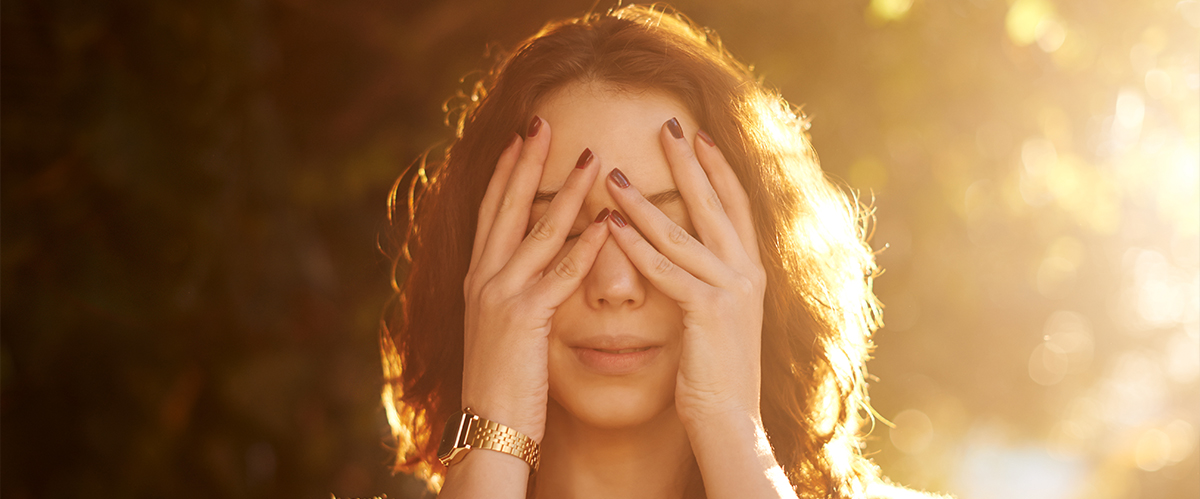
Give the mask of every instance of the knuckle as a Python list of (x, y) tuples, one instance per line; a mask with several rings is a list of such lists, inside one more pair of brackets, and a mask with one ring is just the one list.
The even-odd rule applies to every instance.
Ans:
[(488, 282), (480, 287), (479, 292), (479, 302), (484, 305), (500, 303), (504, 300), (504, 292), (499, 285), (493, 282)]
[(665, 276), (670, 274), (675, 268), (675, 264), (668, 258), (665, 255), (659, 254), (654, 257), (652, 264), (652, 271), (657, 275)]
[(722, 309), (731, 306), (730, 293), (718, 287), (713, 287), (701, 292), (700, 299), (702, 302), (712, 304), (714, 309)]
[(575, 259), (568, 257), (561, 260), (554, 268), (554, 272), (559, 278), (567, 280), (575, 278), (579, 273), (579, 266)]
[(530, 230), (529, 236), (532, 240), (539, 241), (546, 241), (552, 239), (555, 233), (555, 229), (552, 222), (546, 217), (544, 216), (538, 220)]
[(658, 251), (656, 247), (643, 237), (639, 237), (632, 242), (633, 251), (637, 253), (655, 253)]
[(695, 153), (695, 150), (691, 147), (681, 147), (681, 157), (688, 163), (693, 163), (697, 166), (699, 166), (699, 162), (698, 158)]
[(723, 205), (721, 200), (716, 191), (710, 188), (707, 193), (704, 200), (704, 204), (707, 209), (714, 211), (723, 211)]
[(510, 208), (514, 205), (515, 201), (513, 197), (510, 192), (505, 192), (501, 197), (498, 207), (498, 212), (505, 211)]
[(670, 223), (667, 234), (668, 236), (668, 240), (673, 244), (680, 245), (684, 245), (690, 242), (691, 238), (690, 234), (680, 226), (678, 224)]

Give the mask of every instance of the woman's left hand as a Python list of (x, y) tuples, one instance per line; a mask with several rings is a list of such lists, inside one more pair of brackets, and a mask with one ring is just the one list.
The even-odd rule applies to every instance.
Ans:
[(762, 325), (766, 279), (748, 196), (725, 158), (707, 135), (697, 131), (696, 148), (686, 140), (678, 122), (672, 118), (659, 133), (676, 184), (698, 236), (699, 241), (650, 203), (617, 169), (609, 175), (608, 190), (628, 219), (618, 224), (619, 212), (608, 216), (610, 233), (635, 266), (658, 289), (678, 303), (683, 312), (682, 350), (675, 392), (676, 411), (688, 435), (702, 476), (708, 499), (759, 497), (796, 498), (795, 491), (774, 456), (762, 422), (760, 407)]
[(684, 136), (678, 122), (674, 118), (663, 125), (660, 138), (675, 181), (697, 233), (699, 241), (652, 204), (616, 170), (609, 175), (608, 189), (631, 225), (622, 226), (613, 215), (609, 219), (611, 234), (639, 271), (664, 294), (678, 302), (683, 312), (682, 350), (675, 395), (677, 413), (691, 434), (695, 428), (749, 419), (758, 423), (761, 370), (761, 337), (766, 276), (759, 252), (748, 196), (722, 154), (703, 132), (698, 132), (695, 149)]

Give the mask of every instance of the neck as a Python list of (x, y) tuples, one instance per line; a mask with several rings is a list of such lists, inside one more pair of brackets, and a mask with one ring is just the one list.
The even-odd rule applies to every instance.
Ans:
[(534, 484), (533, 498), (567, 498), (578, 499), (619, 497), (632, 498), (682, 498), (688, 491), (688, 484), (699, 476), (687, 435), (673, 407), (639, 426), (615, 429), (599, 428), (585, 424), (572, 416), (552, 399), (548, 408), (545, 436), (541, 444), (542, 462)]

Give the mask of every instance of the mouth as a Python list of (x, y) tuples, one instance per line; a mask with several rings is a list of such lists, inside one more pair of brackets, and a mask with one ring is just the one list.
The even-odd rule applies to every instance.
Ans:
[(578, 347), (571, 348), (580, 364), (585, 369), (599, 375), (608, 376), (616, 376), (630, 374), (643, 370), (652, 364), (663, 349), (659, 346), (644, 346), (640, 347), (612, 348)]
[(598, 352), (609, 354), (623, 354), (647, 351), (648, 350), (655, 347), (648, 346), (644, 347), (636, 348), (612, 349), (590, 348), (590, 350), (594, 350)]

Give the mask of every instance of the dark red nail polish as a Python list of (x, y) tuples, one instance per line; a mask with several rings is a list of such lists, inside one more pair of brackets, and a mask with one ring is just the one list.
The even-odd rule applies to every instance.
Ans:
[(666, 122), (668, 128), (672, 136), (677, 139), (681, 139), (683, 136), (683, 132), (681, 127), (677, 119), (673, 117)]
[(538, 116), (534, 116), (528, 128), (527, 133), (527, 137), (532, 137), (536, 136), (540, 128), (542, 121)]
[(697, 134), (707, 145), (712, 146), (716, 146), (713, 140), (707, 133), (702, 130), (697, 130)]
[(578, 159), (575, 168), (580, 169), (586, 168), (590, 163), (594, 156), (590, 149), (591, 148), (585, 148)]
[(608, 175), (610, 180), (620, 188), (625, 188), (629, 187), (630, 183), (628, 180), (619, 169), (614, 168)]
[(605, 208), (598, 214), (594, 222), (595, 223), (600, 223), (604, 221), (609, 215), (611, 209)]
[(627, 224), (626, 220), (623, 217), (618, 211), (612, 210), (609, 215), (609, 219), (610, 218), (620, 227), (625, 227)]

